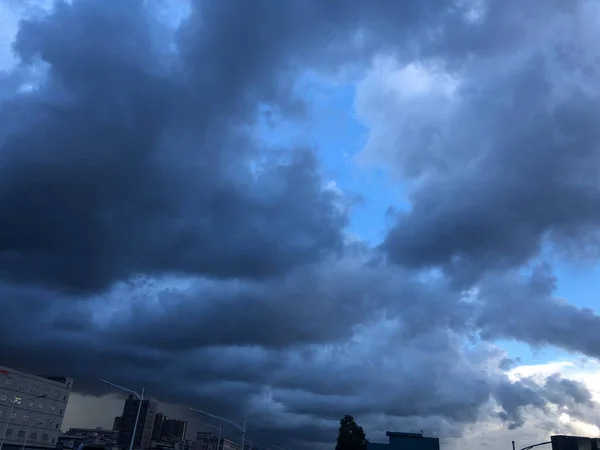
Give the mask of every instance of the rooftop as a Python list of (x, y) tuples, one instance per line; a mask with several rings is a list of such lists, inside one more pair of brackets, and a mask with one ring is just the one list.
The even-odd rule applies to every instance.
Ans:
[(398, 432), (386, 431), (386, 436), (389, 437), (394, 437), (415, 438), (423, 438), (423, 434), (421, 433), (416, 433)]

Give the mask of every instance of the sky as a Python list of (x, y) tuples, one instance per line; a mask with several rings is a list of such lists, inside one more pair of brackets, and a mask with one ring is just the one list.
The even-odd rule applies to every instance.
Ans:
[(248, 436), (260, 445), (313, 449), (333, 448), (342, 415), (351, 413), (373, 442), (385, 442), (385, 430), (419, 432), (439, 437), (444, 449), (479, 447), (497, 450), (543, 442), (553, 433), (599, 436), (599, 291), (600, 160), (599, 3), (591, 0), (445, 0), (390, 2), (295, 0), (71, 0), (0, 0), (0, 364), (19, 369), (72, 376), (76, 383), (63, 426), (110, 427), (123, 399), (98, 378), (147, 392), (167, 414), (190, 420), (192, 430), (204, 429), (188, 411), (191, 406), (239, 422), (248, 416)]

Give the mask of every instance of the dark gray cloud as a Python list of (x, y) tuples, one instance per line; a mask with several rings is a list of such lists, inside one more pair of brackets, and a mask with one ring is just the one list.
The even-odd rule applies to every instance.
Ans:
[[(287, 442), (300, 447), (311, 441), (323, 442), (345, 412), (351, 411), (371, 429), (388, 426), (395, 419), (407, 424), (419, 422), (414, 418), (426, 418), (433, 431), (458, 433), (466, 424), (474, 423), (497, 402), (502, 410), (499, 416), (510, 428), (523, 425), (523, 410), (532, 407), (545, 409), (548, 402), (558, 405), (588, 405), (589, 393), (580, 386), (556, 377), (541, 386), (526, 380), (512, 384), (499, 367), (505, 358), (504, 352), (492, 346), (465, 341), (464, 336), (443, 326), (408, 334), (400, 323), (401, 318), (380, 320), (369, 325), (357, 325), (351, 338), (340, 342), (309, 344), (300, 341), (278, 348), (238, 343), (216, 345), (199, 341), (194, 346), (162, 347), (155, 341), (145, 343), (114, 332), (112, 319), (107, 317), (106, 307), (115, 308), (110, 300), (64, 300), (60, 303), (47, 298), (44, 291), (22, 291), (3, 289), (9, 313), (25, 299), (37, 307), (34, 313), (21, 316), (11, 313), (13, 320), (4, 326), (1, 353), (3, 363), (42, 373), (53, 373), (57, 367), (76, 378), (78, 391), (98, 395), (112, 392), (96, 380), (101, 376), (135, 389), (145, 388), (148, 394), (160, 400), (197, 407), (234, 419), (249, 414), (249, 434), (258, 441)], [(166, 316), (154, 323), (153, 333), (167, 340), (178, 333), (177, 322)], [(235, 332), (230, 329), (212, 328), (217, 336)], [(133, 317), (127, 320), (131, 330), (137, 332)], [(130, 307), (115, 313), (127, 317)], [(151, 298), (147, 298), (147, 308), (156, 307)], [(225, 305), (220, 312), (226, 315), (231, 305)], [(311, 427), (322, 431), (312, 434)]]
[(536, 346), (554, 345), (573, 351), (595, 356), (600, 355), (600, 347), (595, 337), (596, 330), (600, 325), (600, 319), (596, 313), (589, 309), (580, 309), (554, 296), (556, 280), (548, 265), (534, 266), (529, 275), (511, 274), (487, 280), (482, 286), (481, 295), (487, 300), (481, 303), (481, 308), (478, 313), (477, 325), (484, 337), (491, 340), (506, 337), (522, 340)]
[[(39, 57), (49, 65), (47, 81), (36, 94), (18, 96), (3, 106), (2, 116), (19, 114), (19, 125), (3, 127), (1, 200), (3, 204), (0, 271), (13, 281), (40, 283), (71, 290), (90, 291), (105, 288), (111, 283), (138, 274), (206, 274), (210, 276), (263, 277), (284, 273), (296, 265), (312, 262), (343, 244), (341, 230), (347, 221), (333, 192), (323, 189), (317, 162), (308, 150), (290, 149), (285, 156), (265, 152), (265, 161), (254, 176), (250, 167), (262, 152), (238, 127), (253, 120), (249, 101), (242, 95), (251, 76), (245, 67), (255, 61), (237, 61), (234, 68), (218, 61), (225, 53), (223, 40), (207, 38), (181, 45), (181, 52), (192, 59), (194, 50), (203, 54), (184, 65), (167, 66), (166, 43), (157, 42), (164, 34), (139, 2), (118, 2), (114, 9), (101, 2), (83, 1), (70, 6), (59, 3), (53, 16), (21, 25), (15, 48), (26, 64)], [(214, 71), (201, 62), (214, 64), (221, 71), (202, 83), (202, 78)], [(224, 78), (224, 74), (245, 74), (240, 80)], [(231, 45), (240, 46), (232, 36)]]
[[(399, 165), (398, 172), (406, 179), (421, 177), (426, 179), (410, 190), (411, 211), (400, 213), (396, 225), (390, 230), (383, 245), (393, 261), (411, 267), (438, 266), (462, 282), (471, 283), (488, 270), (513, 268), (538, 256), (543, 248), (558, 252), (578, 248), (572, 257), (597, 257), (597, 238), (595, 230), (600, 220), (596, 206), (600, 199), (600, 193), (596, 181), (599, 154), (595, 143), (598, 139), (596, 123), (600, 114), (595, 83), (595, 69), (582, 6), (578, 4), (568, 16), (555, 11), (541, 31), (544, 37), (552, 32), (541, 47), (538, 40), (524, 42), (522, 50), (509, 55), (480, 55), (452, 72), (459, 86), (452, 100), (445, 99), (446, 113), (431, 120), (419, 116), (413, 144), (397, 152), (398, 163), (408, 162), (412, 172), (406, 172), (406, 165)], [(505, 65), (505, 70), (480, 69), (485, 60), (493, 68)], [(431, 130), (436, 138), (427, 140), (417, 133)]]
[[(554, 300), (552, 283), (497, 274), (498, 269), (515, 269), (550, 241), (559, 250), (572, 252), (597, 222), (593, 141), (596, 97), (553, 80), (584, 57), (559, 42), (538, 54), (532, 51), (550, 31), (565, 29), (577, 10), (539, 1), (494, 3), (481, 23), (465, 22), (466, 7), (447, 0), (373, 5), (365, 2), (275, 1), (198, 1), (176, 33), (157, 12), (140, 1), (78, 0), (22, 22), (14, 48), (22, 63), (0, 81), (0, 363), (36, 372), (63, 372), (76, 378), (78, 391), (98, 395), (111, 392), (97, 382), (99, 376), (146, 392), (162, 401), (197, 407), (235, 419), (248, 413), (250, 433), (258, 443), (310, 448), (333, 440), (340, 415), (354, 413), (369, 432), (397, 426), (429, 428), (456, 437), (470, 424), (495, 415), (511, 429), (525, 423), (525, 411), (535, 410), (553, 420), (548, 403), (573, 409), (589, 407), (590, 395), (582, 386), (554, 375), (541, 385), (530, 380), (508, 381), (506, 354), (482, 339), (510, 338), (598, 355), (591, 333), (598, 316)], [(300, 143), (292, 148), (268, 146), (254, 132), (265, 108), (275, 127), (277, 117), (301, 121), (307, 112), (293, 85), (303, 68), (330, 73), (349, 67), (362, 69), (380, 52), (393, 52), (402, 61), (431, 56), (461, 76), (460, 107), (427, 129), (431, 131), (449, 119), (443, 157), (419, 141), (406, 140), (407, 153), (394, 149), (403, 179), (423, 181), (411, 190), (412, 211), (403, 213), (382, 246), (383, 254), (364, 243), (352, 244), (345, 235), (351, 211), (351, 198), (326, 186), (317, 149)], [(474, 301), (456, 286), (456, 281), (478, 282)], [(532, 55), (501, 57), (523, 42)], [(492, 68), (507, 62), (507, 70), (489, 74), (480, 64), (486, 56)], [(594, 71), (581, 65), (580, 81), (591, 84)], [(538, 26), (529, 27), (516, 20), (520, 13), (536, 19)], [(473, 142), (484, 135), (490, 141), (484, 152)], [(38, 88), (14, 93), (37, 77)], [(575, 334), (559, 318), (564, 316), (582, 332)], [(432, 265), (446, 269), (443, 274), (427, 272)], [(524, 299), (530, 302), (520, 314), (514, 313)], [(382, 108), (393, 121), (396, 111)], [(42, 77), (30, 69), (44, 67)]]

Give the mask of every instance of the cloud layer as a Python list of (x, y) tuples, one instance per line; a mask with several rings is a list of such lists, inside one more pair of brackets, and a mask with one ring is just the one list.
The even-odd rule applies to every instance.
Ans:
[[(351, 412), (375, 435), (387, 428), (426, 429), (441, 436), (459, 436), (473, 424), (494, 421), (512, 430), (523, 425), (528, 413), (553, 421), (567, 408), (585, 418), (593, 402), (582, 384), (553, 374), (541, 380), (508, 377), (506, 354), (492, 342), (503, 337), (600, 357), (594, 333), (600, 323), (598, 315), (555, 298), (554, 260), (595, 261), (598, 190), (596, 51), (592, 31), (599, 14), (591, 2), (490, 2), (477, 9), (467, 1), (403, 2), (394, 5), (308, 1), (199, 1), (184, 15), (175, 2), (81, 0), (56, 3), (52, 11), (33, 14), (19, 25), (13, 48), (19, 63), (0, 77), (0, 358), (3, 364), (40, 372), (60, 369), (77, 379), (77, 388), (86, 393), (106, 394), (95, 380), (101, 376), (129, 386), (143, 386), (160, 400), (194, 406), (233, 418), (249, 413), (249, 431), (259, 443), (311, 448), (334, 440), (338, 417)], [(307, 143), (275, 147), (256, 132), (265, 119), (303, 122), (308, 101), (294, 86), (307, 69), (326, 77), (357, 73), (356, 115), (369, 129), (369, 139), (358, 160), (383, 167), (404, 188), (411, 207), (398, 213), (380, 246), (348, 238), (354, 197), (331, 186), (322, 169), (322, 149)]]

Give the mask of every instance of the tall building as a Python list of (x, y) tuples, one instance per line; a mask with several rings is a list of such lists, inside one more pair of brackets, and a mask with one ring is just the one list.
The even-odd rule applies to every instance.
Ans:
[(165, 418), (162, 429), (162, 437), (167, 438), (175, 437), (184, 440), (186, 439), (187, 426), (188, 424), (187, 422), (182, 420), (172, 419)]
[[(157, 408), (157, 403), (149, 400), (143, 400), (141, 406), (139, 418), (135, 435), (133, 442), (133, 448), (138, 449), (148, 449), (151, 445), (152, 435)], [(122, 415), (119, 421), (119, 429), (117, 441), (117, 445), (128, 449), (132, 438), (138, 409), (140, 402), (134, 395), (130, 395), (125, 402)]]
[(55, 448), (60, 435), (62, 423), (72, 388), (73, 379), (64, 377), (47, 377), (35, 375), (0, 366), (0, 438), (3, 442), (3, 450), (10, 450), (24, 448)]
[(166, 418), (165, 414), (160, 413), (156, 413), (155, 417), (152, 436), (152, 440), (160, 440), (163, 436), (163, 429)]

